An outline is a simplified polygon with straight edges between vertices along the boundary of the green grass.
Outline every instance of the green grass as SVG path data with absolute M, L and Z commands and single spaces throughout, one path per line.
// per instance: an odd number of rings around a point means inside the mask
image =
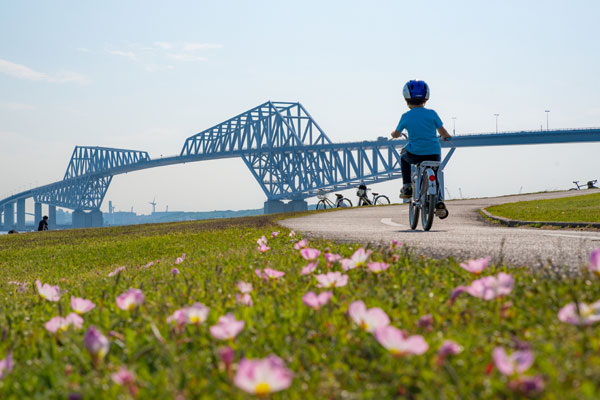
M 512 219 L 530 221 L 555 222 L 579 222 L 600 223 L 600 193 L 594 193 L 585 195 L 555 199 L 528 201 L 504 204 L 485 208 L 494 215 Z
M 276 353 L 295 374 L 291 387 L 273 395 L 272 399 L 388 399 L 403 394 L 408 398 L 441 399 L 495 399 L 516 397 L 507 386 L 508 379 L 495 370 L 488 371 L 493 347 L 501 346 L 512 352 L 519 341 L 529 342 L 537 357 L 527 375 L 542 375 L 546 384 L 543 399 L 596 398 L 600 388 L 600 325 L 580 329 L 557 320 L 557 311 L 575 298 L 590 303 L 600 298 L 600 281 L 584 271 L 581 276 L 569 278 L 545 271 L 539 273 L 494 264 L 483 275 L 507 271 L 515 277 L 515 287 L 509 296 L 488 302 L 463 294 L 452 306 L 447 302 L 452 289 L 475 279 L 453 260 L 433 260 L 417 256 L 408 249 L 375 248 L 371 259 L 389 261 L 392 267 L 378 275 L 361 268 L 348 271 L 349 284 L 335 289 L 332 302 L 317 312 L 304 305 L 301 298 L 309 290 L 320 292 L 313 277 L 300 275 L 300 269 L 307 264 L 293 248 L 287 230 L 276 226 L 274 217 L 264 217 L 10 235 L 0 237 L 0 360 L 12 350 L 16 367 L 0 381 L 0 399 L 63 398 L 76 392 L 88 399 L 127 398 L 127 390 L 111 381 L 111 374 L 123 365 L 136 372 L 140 398 L 172 398 L 243 399 L 249 396 L 233 385 L 231 377 L 218 359 L 218 349 L 225 344 L 211 337 L 208 328 L 229 311 L 247 324 L 233 343 L 237 363 L 242 357 L 259 358 Z M 362 299 L 368 307 L 380 307 L 390 316 L 392 324 L 412 334 L 422 334 L 430 347 L 424 355 L 394 358 L 368 333 L 361 331 L 346 315 L 349 303 Z M 68 314 L 70 295 L 91 299 L 97 307 L 85 315 L 83 330 L 69 330 L 58 338 L 46 331 L 43 324 L 54 316 Z M 176 333 L 165 321 L 174 311 L 197 300 L 211 308 L 207 323 Z M 102 365 L 95 370 L 83 345 L 84 331 L 93 324 L 106 335 L 112 330 L 110 351 Z M 127 312 L 116 308 L 115 297 L 131 287 L 143 290 L 147 301 L 137 310 Z M 39 297 L 33 282 L 37 278 L 68 291 L 57 304 Z M 451 339 L 464 346 L 464 351 L 438 366 L 435 361 L 437 350 L 444 339 Z M 236 283 L 241 280 L 254 284 L 252 308 L 235 304 Z M 348 257 L 360 246 L 311 239 L 311 247 L 330 250 Z M 262 282 L 253 271 L 266 266 L 287 272 L 278 282 Z M 431 312 L 434 326 L 429 330 L 417 327 L 419 317 Z M 176 257 L 188 253 L 178 276 L 169 275 Z M 267 236 L 271 250 L 265 254 L 257 252 L 256 238 Z M 120 275 L 109 279 L 106 274 L 122 264 L 128 268 Z M 29 282 L 28 289 L 20 293 L 9 280 Z M 162 262 L 147 269 L 139 267 L 153 260 Z M 282 231 L 276 239 L 269 238 L 273 230 Z M 326 271 L 322 258 L 318 270 Z M 393 253 L 400 257 L 392 262 Z

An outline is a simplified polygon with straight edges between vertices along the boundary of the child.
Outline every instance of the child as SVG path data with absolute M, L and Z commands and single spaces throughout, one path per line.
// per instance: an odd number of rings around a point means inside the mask
M 412 194 L 411 175 L 411 164 L 416 164 L 425 161 L 441 161 L 441 147 L 436 134 L 436 130 L 445 141 L 452 138 L 444 127 L 442 121 L 434 110 L 423 108 L 430 95 L 428 84 L 423 81 L 411 80 L 404 85 L 403 92 L 404 97 L 410 110 L 403 114 L 395 131 L 390 135 L 394 138 L 398 138 L 403 130 L 408 130 L 408 143 L 401 157 L 401 165 L 403 184 L 400 195 L 403 199 L 410 198 Z

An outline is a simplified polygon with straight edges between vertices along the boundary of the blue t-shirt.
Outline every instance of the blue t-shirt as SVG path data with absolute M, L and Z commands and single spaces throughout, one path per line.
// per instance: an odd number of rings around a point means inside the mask
M 437 113 L 433 110 L 427 109 L 423 107 L 416 107 L 403 114 L 397 127 L 397 131 L 401 132 L 406 129 L 408 133 L 408 144 L 405 150 L 417 155 L 424 155 L 441 154 L 441 147 L 437 135 L 436 130 L 442 127 L 443 123 Z

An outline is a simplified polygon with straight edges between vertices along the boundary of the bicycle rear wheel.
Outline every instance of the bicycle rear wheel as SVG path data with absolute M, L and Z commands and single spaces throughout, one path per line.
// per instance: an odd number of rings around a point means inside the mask
M 435 194 L 428 194 L 428 176 L 426 170 L 422 177 L 421 202 L 421 220 L 424 231 L 428 231 L 431 229 L 434 217 L 435 207 Z
M 376 205 L 386 205 L 390 204 L 390 201 L 388 197 L 384 195 L 380 195 L 375 198 L 374 203 Z
M 343 198 L 337 203 L 337 207 L 340 208 L 352 207 L 352 203 L 349 199 L 345 198 Z
M 317 203 L 316 208 L 318 210 L 323 210 L 327 208 L 327 204 L 326 204 L 325 200 L 321 200 Z

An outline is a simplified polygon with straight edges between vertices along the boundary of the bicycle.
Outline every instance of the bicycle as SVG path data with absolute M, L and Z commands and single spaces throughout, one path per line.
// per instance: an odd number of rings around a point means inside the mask
M 391 203 L 388 197 L 374 192 L 372 193 L 373 199 L 370 201 L 367 195 L 367 191 L 371 191 L 363 183 L 357 187 L 357 195 L 359 199 L 358 202 L 358 206 L 375 205 L 387 205 Z
M 319 191 L 317 197 L 320 201 L 317 203 L 316 208 L 318 210 L 323 210 L 328 208 L 344 208 L 353 206 L 351 201 L 340 194 L 336 193 L 336 199 L 335 203 L 327 198 L 327 193 L 323 191 Z
M 594 189 L 599 187 L 593 185 L 597 183 L 597 180 L 591 180 L 586 183 L 587 184 L 581 185 L 580 186 L 579 181 L 573 181 L 573 182 L 576 186 L 575 188 L 571 188 L 568 190 L 581 190 L 586 188 L 589 189 Z
M 413 193 L 412 197 L 409 201 L 409 220 L 411 229 L 415 230 L 418 224 L 419 214 L 421 214 L 421 221 L 424 231 L 428 231 L 432 228 L 434 214 L 442 220 L 448 217 L 449 213 L 444 203 L 443 178 L 443 170 L 456 149 L 450 140 L 451 149 L 442 162 L 434 161 L 424 161 L 413 166 L 411 175 Z

